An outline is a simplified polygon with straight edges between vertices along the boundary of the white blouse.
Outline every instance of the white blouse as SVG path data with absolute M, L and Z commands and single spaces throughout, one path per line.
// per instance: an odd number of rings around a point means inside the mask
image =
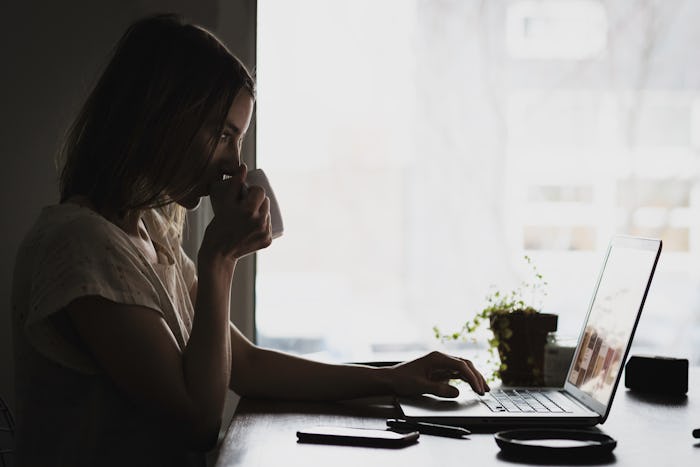
M 194 310 L 188 293 L 195 281 L 195 266 L 182 249 L 178 238 L 169 233 L 164 218 L 154 209 L 143 214 L 143 221 L 158 253 L 158 264 L 152 264 L 121 229 L 90 209 L 69 203 L 45 207 L 19 248 L 13 279 L 12 306 L 16 377 L 17 465 L 115 465 L 181 466 L 204 465 L 204 454 L 187 451 L 155 415 L 128 399 L 101 370 L 74 330 L 63 308 L 79 297 L 98 296 L 114 302 L 145 307 L 161 315 L 174 335 L 181 350 L 185 348 L 191 330 Z M 129 335 L 124 335 L 124 346 L 129 345 Z

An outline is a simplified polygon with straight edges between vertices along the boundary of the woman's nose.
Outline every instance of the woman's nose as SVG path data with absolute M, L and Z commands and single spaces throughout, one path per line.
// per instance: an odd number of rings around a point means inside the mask
M 240 167 L 242 162 L 240 153 L 237 149 L 233 151 L 231 151 L 219 158 L 219 164 L 220 168 L 230 171 L 234 171 Z
M 236 150 L 235 154 L 232 157 L 232 164 L 239 169 L 242 164 L 242 160 L 240 151 Z

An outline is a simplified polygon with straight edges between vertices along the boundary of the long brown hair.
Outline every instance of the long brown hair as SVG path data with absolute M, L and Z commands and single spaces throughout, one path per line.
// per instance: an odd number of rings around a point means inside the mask
M 162 208 L 179 236 L 182 231 L 185 210 L 174 203 L 192 191 L 212 157 L 217 137 L 203 143 L 197 136 L 206 129 L 215 130 L 209 134 L 219 135 L 231 104 L 238 92 L 245 88 L 254 98 L 255 92 L 254 80 L 243 64 L 212 34 L 201 27 L 187 23 L 178 15 L 162 14 L 141 19 L 130 26 L 118 42 L 105 69 L 68 132 L 59 156 L 63 166 L 60 178 L 60 202 L 76 195 L 87 197 L 99 212 L 129 213 L 150 208 Z

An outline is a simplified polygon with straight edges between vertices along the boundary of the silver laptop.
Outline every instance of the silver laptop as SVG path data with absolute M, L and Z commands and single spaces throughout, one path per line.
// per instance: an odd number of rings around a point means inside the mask
M 402 398 L 397 401 L 405 419 L 471 427 L 484 427 L 529 425 L 593 426 L 606 420 L 651 282 L 662 247 L 661 240 L 621 236 L 616 236 L 610 242 L 566 380 L 564 388 L 495 388 L 484 396 L 479 396 L 470 390 L 456 399 L 447 399 L 426 395 L 416 398 Z

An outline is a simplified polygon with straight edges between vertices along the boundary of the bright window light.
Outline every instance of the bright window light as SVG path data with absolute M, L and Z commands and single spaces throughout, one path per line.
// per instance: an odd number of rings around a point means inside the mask
M 635 343 L 650 351 L 688 357 L 700 364 L 700 139 L 697 97 L 700 86 L 700 60 L 689 60 L 688 44 L 700 43 L 700 3 L 686 2 L 680 12 L 675 2 L 615 1 L 615 9 L 595 0 L 438 2 L 415 0 L 259 0 L 258 43 L 257 163 L 267 172 L 283 211 L 286 233 L 258 255 L 256 283 L 256 323 L 259 344 L 328 360 L 392 359 L 440 347 L 433 337 L 432 326 L 455 331 L 482 306 L 491 284 L 509 290 L 528 277 L 523 255 L 530 255 L 550 285 L 542 310 L 559 314 L 559 336 L 577 337 L 608 240 L 616 233 L 661 237 L 665 246 Z
M 507 42 L 508 50 L 512 57 L 522 59 L 561 59 L 578 60 L 596 58 L 605 51 L 607 36 L 607 21 L 605 9 L 600 1 L 594 0 L 530 0 L 512 3 L 508 6 L 507 17 Z

